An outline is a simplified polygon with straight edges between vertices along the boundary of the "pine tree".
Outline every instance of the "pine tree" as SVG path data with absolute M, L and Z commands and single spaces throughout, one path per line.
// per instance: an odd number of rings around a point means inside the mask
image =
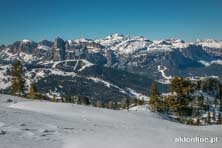
M 198 106 L 201 110 L 203 107 L 203 103 L 204 99 L 202 94 L 201 96 L 198 97 Z
M 209 98 L 207 96 L 206 103 L 206 111 L 209 111 L 210 107 L 209 102 Z
M 12 85 L 12 90 L 13 94 L 18 94 L 20 96 L 24 94 L 25 86 L 24 72 L 22 63 L 19 61 L 15 61 L 17 62 L 13 65 L 12 70 L 12 83 L 11 81 Z
M 171 81 L 169 88 L 171 93 L 176 93 L 176 97 L 175 101 L 179 104 L 178 105 L 176 109 L 179 114 L 179 115 L 184 116 L 184 115 L 187 116 L 192 114 L 192 108 L 187 105 L 192 102 L 192 98 L 189 94 L 193 92 L 193 85 L 191 81 L 190 80 L 179 77 L 174 77 Z
M 35 99 L 37 94 L 37 88 L 35 84 L 33 83 L 32 83 L 29 90 L 29 95 L 28 95 L 31 99 Z
M 101 108 L 105 107 L 104 106 L 102 101 L 98 100 L 96 103 L 96 107 Z
M 137 106 L 138 100 L 137 102 L 137 98 L 133 98 L 135 99 L 131 99 L 130 103 L 134 106 Z
M 150 94 L 150 98 L 149 103 L 154 111 L 158 111 L 160 106 L 160 101 L 158 88 L 157 87 L 157 83 L 154 81 L 151 86 Z
M 211 124 L 211 118 L 209 110 L 208 112 L 207 121 L 208 125 Z
M 218 117 L 218 121 L 217 122 L 218 124 L 222 124 L 221 112 L 220 114 L 219 112 Z
M 216 116 L 215 107 L 213 110 L 213 117 L 212 117 L 214 121 L 216 120 Z
M 222 111 L 222 95 L 220 98 L 220 109 L 219 109 L 221 113 Z
M 200 118 L 198 117 L 196 121 L 196 125 L 200 125 Z
M 126 105 L 126 109 L 128 110 L 130 105 L 130 103 L 129 99 L 126 99 L 126 103 L 125 101 Z
M 108 103 L 108 107 L 109 109 L 113 109 L 113 101 L 109 101 Z
M 84 96 L 79 96 L 80 104 L 85 105 L 90 105 L 90 102 L 88 97 Z

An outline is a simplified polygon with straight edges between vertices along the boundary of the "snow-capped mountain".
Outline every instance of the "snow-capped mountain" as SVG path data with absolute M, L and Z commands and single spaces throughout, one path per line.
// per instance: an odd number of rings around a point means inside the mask
M 204 76 L 217 76 L 221 78 L 222 72 L 222 41 L 214 40 L 198 40 L 194 42 L 187 42 L 177 39 L 155 40 L 153 41 L 141 36 L 134 37 L 116 34 L 100 39 L 95 40 L 84 38 L 73 40 L 67 40 L 57 37 L 54 42 L 45 40 L 38 42 L 27 40 L 18 41 L 6 46 L 4 45 L 0 46 L 0 88 L 4 89 L 10 86 L 10 66 L 15 60 L 19 59 L 25 63 L 27 83 L 36 82 L 39 88 L 43 93 L 46 89 L 50 92 L 59 92 L 60 95 L 70 95 L 74 94 L 91 96 L 102 99 L 104 96 L 108 99 L 112 99 L 113 93 L 116 98 L 135 97 L 136 92 L 140 96 L 148 95 L 149 85 L 154 79 L 163 84 L 169 84 L 169 79 L 173 76 L 196 77 Z M 107 88 L 110 92 L 103 93 Z

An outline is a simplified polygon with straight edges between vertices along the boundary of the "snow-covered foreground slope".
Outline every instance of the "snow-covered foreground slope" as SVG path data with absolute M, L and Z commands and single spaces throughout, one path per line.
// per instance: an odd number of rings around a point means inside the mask
M 195 127 L 172 122 L 165 120 L 153 113 L 148 111 L 117 111 L 69 104 L 61 103 L 55 103 L 42 101 L 29 101 L 16 97 L 4 95 L 0 95 L 0 141 L 0 147 L 7 148 L 44 148 L 48 147 L 59 148 L 135 148 L 145 148 L 149 147 L 156 148 L 167 148 L 171 147 L 178 148 L 193 147 L 206 148 L 211 147 L 218 148 L 222 146 L 221 137 L 222 139 L 222 127 L 220 126 Z M 205 137 L 219 137 L 219 142 L 213 144 L 205 143 L 188 143 L 190 144 L 175 143 L 173 138 L 180 137 L 196 137 L 194 136 Z M 6 103 L 7 99 L 15 100 L 11 103 Z

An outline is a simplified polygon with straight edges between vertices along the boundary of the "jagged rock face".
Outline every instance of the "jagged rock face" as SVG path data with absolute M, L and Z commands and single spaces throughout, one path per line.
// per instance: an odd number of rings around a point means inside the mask
M 10 45 L 10 51 L 13 53 L 18 53 L 22 52 L 26 53 L 31 54 L 36 47 L 37 47 L 37 43 L 32 41 L 18 41 L 14 43 L 15 44 Z
M 66 53 L 65 42 L 64 40 L 58 37 L 55 39 L 54 46 L 54 51 L 53 60 L 57 61 L 64 60 L 65 60 Z
M 109 50 L 105 53 L 105 56 L 107 60 L 107 61 L 106 65 L 110 67 L 115 67 L 115 64 L 118 63 L 118 59 L 116 55 L 115 55 L 113 51 Z
M 186 48 L 184 48 L 180 49 L 180 52 L 182 52 L 184 56 L 189 58 L 193 60 L 201 60 L 210 61 L 214 58 L 213 57 L 203 50 L 202 46 L 198 45 L 190 45 Z
M 50 49 L 46 50 L 45 48 L 38 47 L 40 48 L 36 48 L 33 53 L 33 55 L 37 57 L 39 59 L 43 61 L 49 61 L 53 59 L 53 54 L 52 50 L 48 50 Z
M 213 56 L 220 58 L 222 58 L 222 49 L 218 48 L 214 48 L 204 47 L 203 49 L 208 53 Z

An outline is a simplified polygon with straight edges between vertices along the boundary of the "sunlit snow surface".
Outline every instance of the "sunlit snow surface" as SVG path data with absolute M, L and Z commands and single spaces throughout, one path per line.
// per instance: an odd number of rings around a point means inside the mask
M 0 134 L 0 147 L 3 148 L 47 148 L 51 147 L 56 148 L 149 148 L 167 148 L 171 147 L 176 148 L 221 148 L 222 126 L 218 125 L 198 127 L 185 125 L 165 120 L 156 114 L 140 107 L 133 111 L 117 111 L 62 103 L 58 103 L 35 101 L 31 101 L 20 98 L 0 94 L 0 133 L 2 130 L 4 134 Z M 214 144 L 198 143 L 183 144 L 174 142 L 174 138 L 183 136 L 192 137 L 198 136 L 203 137 L 219 137 L 219 142 Z M 5 101 L 9 99 L 13 100 L 13 102 Z

